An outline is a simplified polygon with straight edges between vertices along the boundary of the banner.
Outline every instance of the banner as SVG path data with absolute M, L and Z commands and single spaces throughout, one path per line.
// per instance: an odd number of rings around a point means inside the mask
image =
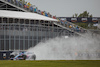
M 6 56 L 6 53 L 3 53 L 3 57 L 5 60 Z
M 63 20 L 65 18 L 66 18 L 67 21 L 72 22 L 78 23 L 82 22 L 89 23 L 95 23 L 93 22 L 98 23 L 100 20 L 99 21 L 100 17 L 59 17 L 60 18 Z
M 92 18 L 92 22 L 98 22 L 98 19 L 96 18 Z
M 82 18 L 82 20 L 81 18 L 82 22 L 87 22 L 87 18 Z
M 66 18 L 61 18 L 62 23 L 63 22 L 66 22 Z
M 71 18 L 71 22 L 77 22 L 77 18 Z

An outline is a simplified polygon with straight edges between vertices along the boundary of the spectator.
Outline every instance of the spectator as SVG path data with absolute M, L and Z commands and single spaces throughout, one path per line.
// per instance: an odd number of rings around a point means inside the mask
M 24 2 L 23 4 L 24 0 L 20 0 L 19 3 L 19 4 L 22 8 L 24 6 Z
M 14 0 L 12 0 L 12 1 L 14 5 L 16 1 Z
M 45 16 L 45 11 L 43 11 L 43 15 Z
M 34 9 L 34 13 L 37 13 L 37 11 L 35 7 Z
M 42 11 L 38 10 L 38 14 L 41 14 L 41 12 Z
M 41 15 L 43 15 L 43 11 L 41 11 Z
M 65 21 L 65 25 L 67 25 L 67 21 Z
M 60 23 L 60 19 L 58 18 L 57 19 Z
M 11 2 L 11 0 L 8 0 L 8 2 Z
M 28 5 L 28 9 L 31 5 L 30 2 L 26 5 Z
M 26 4 L 25 0 L 22 1 L 24 7 L 25 3 Z
M 75 30 L 75 25 L 72 24 L 72 30 Z
M 56 16 L 53 16 L 53 19 L 56 19 Z
M 61 24 L 64 24 L 63 20 L 62 22 L 61 20 Z
M 45 16 L 49 17 L 48 16 L 47 11 L 46 13 L 45 11 Z
M 18 0 L 15 0 L 15 3 L 18 7 L 19 5 L 18 4 Z
M 50 13 L 48 11 L 47 15 L 48 13 L 48 17 L 50 17 Z
M 53 15 L 53 20 L 55 18 Z
M 30 11 L 33 12 L 33 6 L 30 6 Z
M 19 7 L 20 7 L 24 6 L 22 5 L 22 1 L 20 0 L 19 3 Z
M 79 28 L 80 27 L 76 26 L 76 31 L 79 32 Z
M 28 3 L 27 4 L 27 8 L 28 10 L 31 5 L 30 2 Z
M 17 6 L 20 6 L 19 1 L 20 3 L 20 0 L 16 0 L 17 2 Z
M 79 30 L 79 28 L 80 27 L 76 26 L 76 30 Z
M 25 9 L 27 9 L 27 1 L 24 6 Z
M 52 18 L 52 15 L 50 13 L 50 18 Z
M 70 25 L 69 28 L 72 28 L 72 25 Z
M 36 13 L 38 13 L 38 8 L 36 6 Z

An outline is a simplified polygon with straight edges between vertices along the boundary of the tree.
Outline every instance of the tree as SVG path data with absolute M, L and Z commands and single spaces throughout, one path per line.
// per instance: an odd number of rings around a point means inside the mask
M 75 17 L 78 17 L 78 15 L 79 14 L 75 13 Z
M 82 13 L 83 17 L 89 17 L 89 12 L 85 11 Z
M 79 14 L 79 16 L 76 12 L 73 16 L 78 17 L 92 17 L 92 13 L 90 16 L 89 13 L 90 12 L 85 11 L 84 12 Z
M 88 17 L 93 17 L 92 14 Z
M 74 17 L 74 16 L 75 15 L 71 16 Z
M 90 16 L 89 13 L 90 12 L 85 11 L 78 16 L 79 17 L 92 17 L 92 13 Z
M 76 13 L 71 17 L 78 17 L 78 14 Z
M 83 17 L 83 14 L 81 14 L 77 17 Z

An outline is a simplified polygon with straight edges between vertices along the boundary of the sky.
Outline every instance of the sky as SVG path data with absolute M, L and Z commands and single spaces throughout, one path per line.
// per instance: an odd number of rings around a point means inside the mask
M 71 17 L 74 15 L 72 14 L 78 13 L 79 14 L 83 12 L 84 11 L 88 11 L 91 15 L 92 13 L 93 17 L 100 17 L 100 0 L 27 0 L 25 1 L 32 3 L 30 4 L 37 6 L 35 7 L 39 7 L 37 8 L 43 11 L 49 12 L 53 15 L 55 16 L 56 15 L 58 17 Z

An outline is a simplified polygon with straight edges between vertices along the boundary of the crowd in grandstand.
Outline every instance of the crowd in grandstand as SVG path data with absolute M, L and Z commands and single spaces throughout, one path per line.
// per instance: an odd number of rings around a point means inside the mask
M 67 21 L 65 20 L 61 20 L 61 23 L 60 24 L 74 31 L 78 32 L 82 32 L 82 33 L 87 31 L 85 30 L 84 30 L 80 27 Z
M 71 29 L 72 30 L 79 32 L 83 32 L 83 29 L 79 27 L 76 25 L 74 25 L 66 21 L 67 22 L 62 22 L 62 20 L 58 18 L 55 17 L 57 16 L 53 16 L 48 12 L 39 10 L 36 6 L 31 4 L 30 2 L 26 2 L 25 0 L 6 0 L 9 2 L 23 8 L 30 11 L 31 12 L 37 13 L 41 15 L 43 15 L 47 17 L 54 18 L 52 19 L 57 19 L 63 26 L 63 23 L 66 27 Z
M 12 3 L 18 6 L 30 11 L 36 13 L 49 17 L 56 19 L 56 17 L 51 15 L 49 12 L 39 10 L 36 6 L 31 4 L 30 2 L 26 2 L 25 0 L 8 0 L 8 2 Z

